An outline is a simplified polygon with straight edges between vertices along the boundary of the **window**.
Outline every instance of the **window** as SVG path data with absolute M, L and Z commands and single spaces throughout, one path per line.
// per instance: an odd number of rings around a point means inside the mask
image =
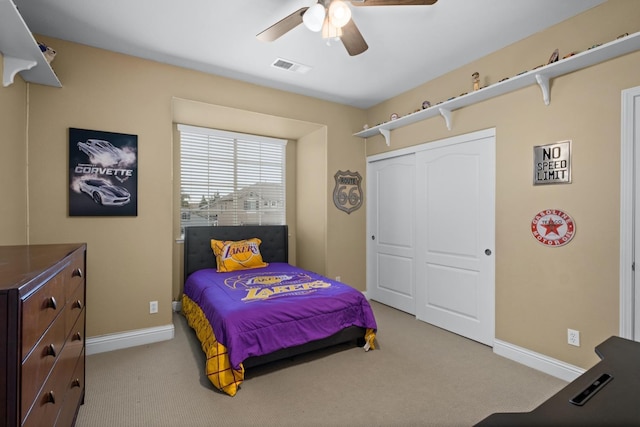
M 286 140 L 237 133 L 183 125 L 177 125 L 180 133 L 181 227 L 195 225 L 285 225 L 285 158 Z

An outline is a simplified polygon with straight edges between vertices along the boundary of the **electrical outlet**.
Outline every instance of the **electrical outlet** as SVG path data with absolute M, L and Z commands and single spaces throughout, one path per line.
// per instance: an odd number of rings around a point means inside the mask
M 152 314 L 158 313 L 158 301 L 150 301 L 149 304 L 149 313 Z
M 580 345 L 580 332 L 576 330 L 570 329 L 567 330 L 568 333 L 567 337 L 567 341 L 570 346 L 571 345 L 579 347 Z
M 335 280 L 339 282 L 341 281 L 341 276 L 336 276 Z

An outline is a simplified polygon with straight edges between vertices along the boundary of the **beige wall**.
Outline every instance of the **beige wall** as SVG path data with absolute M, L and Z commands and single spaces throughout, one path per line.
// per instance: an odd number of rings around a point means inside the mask
M 364 291 L 366 287 L 366 212 L 364 205 L 359 209 L 349 214 L 335 207 L 333 200 L 333 193 L 336 183 L 334 176 L 338 171 L 345 171 L 358 172 L 364 179 L 366 175 L 366 169 L 365 142 L 359 138 L 346 140 L 340 135 L 350 135 L 361 130 L 363 125 L 366 121 L 364 115 L 350 123 L 344 122 L 327 128 L 328 134 L 326 189 L 325 195 L 327 210 L 327 218 L 326 229 L 327 237 L 326 260 L 327 265 L 325 275 L 331 278 L 340 276 L 342 281 Z M 367 187 L 362 183 L 363 196 Z M 362 163 L 355 161 L 362 158 Z
M 310 245 L 300 246 L 297 251 L 297 258 L 301 267 L 323 274 L 326 274 L 326 254 L 324 250 L 320 253 L 311 249 L 316 248 L 326 249 L 327 245 L 326 230 L 327 221 L 326 187 L 327 132 L 325 126 L 298 140 L 296 162 L 298 169 L 296 180 L 298 186 L 301 190 L 296 199 L 296 211 L 299 215 L 298 220 L 299 229 L 298 238 L 302 241 L 311 243 Z
M 599 360 L 592 348 L 610 336 L 619 334 L 620 112 L 621 90 L 640 85 L 640 52 L 631 54 L 554 79 L 551 84 L 551 104 L 545 107 L 540 89 L 535 85 L 452 112 L 453 129 L 448 131 L 442 118 L 436 117 L 393 131 L 391 148 L 387 148 L 381 136 L 367 140 L 368 155 L 488 128 L 496 127 L 496 338 L 582 367 L 588 367 Z M 471 73 L 479 71 L 484 84 L 493 83 L 546 62 L 552 51 L 559 47 L 561 56 L 573 50 L 584 50 L 594 44 L 610 41 L 625 32 L 633 33 L 640 30 L 640 1 L 614 0 L 542 33 L 538 34 L 377 106 L 369 111 L 369 124 L 382 121 L 395 111 L 402 115 L 412 111 L 426 99 L 434 103 L 471 90 Z M 568 140 L 573 140 L 573 183 L 566 185 L 532 186 L 533 146 Z M 568 212 L 576 222 L 577 231 L 571 244 L 559 248 L 545 248 L 530 235 L 530 223 L 536 213 L 547 208 L 557 208 Z M 567 345 L 567 327 L 581 331 L 581 348 Z
M 177 244 L 173 125 L 179 118 L 175 100 L 199 103 L 202 115 L 211 107 L 222 128 L 251 133 L 256 113 L 268 122 L 268 134 L 296 141 L 296 163 L 308 161 L 306 155 L 318 148 L 307 144 L 320 129 L 326 129 L 324 164 L 318 171 L 325 183 L 302 188 L 304 170 L 298 166 L 295 198 L 306 196 L 324 199 L 315 215 L 297 213 L 295 233 L 304 235 L 316 218 L 326 217 L 323 234 L 310 246 L 302 237 L 294 240 L 304 259 L 324 260 L 325 273 L 365 290 L 365 208 L 347 214 L 333 207 L 334 174 L 339 170 L 365 173 L 366 156 L 491 127 L 497 129 L 496 240 L 496 338 L 587 368 L 597 360 L 592 348 L 608 336 L 618 333 L 618 305 L 620 90 L 640 85 L 640 52 L 555 79 L 551 87 L 551 106 L 544 106 L 539 88 L 533 86 L 453 112 L 452 132 L 438 116 L 393 132 L 391 149 L 378 136 L 365 142 L 352 136 L 366 122 L 373 124 L 387 119 L 391 113 L 405 114 L 417 109 L 425 98 L 434 103 L 470 90 L 472 72 L 479 70 L 483 83 L 492 83 L 545 62 L 555 47 L 563 54 L 613 39 L 621 33 L 639 31 L 640 1 L 612 0 L 602 6 L 365 111 L 53 39 L 41 38 L 59 52 L 53 64 L 64 88 L 27 85 L 18 77 L 10 88 L 0 88 L 1 135 L 0 196 L 18 199 L 16 206 L 1 208 L 1 243 L 88 242 L 88 294 L 87 333 L 92 336 L 170 324 L 170 302 L 178 289 L 180 248 Z M 71 218 L 67 216 L 68 127 L 137 134 L 139 146 L 139 216 L 128 218 Z M 573 184 L 539 187 L 531 186 L 532 146 L 573 139 Z M 577 223 L 576 237 L 567 247 L 548 249 L 533 241 L 528 226 L 536 211 L 550 207 L 567 210 Z M 582 348 L 566 345 L 566 328 L 579 329 L 582 334 Z M 148 301 L 159 300 L 160 313 L 148 315 Z M 299 125 L 308 130 L 291 137 L 286 135 Z
M 21 78 L 16 77 L 13 85 L 6 87 L 0 88 L 0 201 L 0 245 L 18 245 L 27 243 L 27 174 L 26 169 L 27 153 L 26 138 L 27 86 Z M 3 61 L 0 61 L 0 73 L 3 73 Z

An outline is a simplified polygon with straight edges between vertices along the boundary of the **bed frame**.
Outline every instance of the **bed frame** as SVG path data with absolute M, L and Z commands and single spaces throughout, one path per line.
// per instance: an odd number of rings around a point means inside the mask
M 256 237 L 261 239 L 260 252 L 265 262 L 288 262 L 288 226 L 265 225 L 261 226 L 253 225 L 251 226 L 193 226 L 185 228 L 184 253 L 184 281 L 191 273 L 204 268 L 213 268 L 216 264 L 210 243 L 211 239 L 222 240 L 242 240 Z M 245 369 L 278 360 L 352 341 L 363 346 L 365 329 L 353 325 L 327 338 L 284 349 L 265 355 L 257 357 L 251 357 L 242 362 Z

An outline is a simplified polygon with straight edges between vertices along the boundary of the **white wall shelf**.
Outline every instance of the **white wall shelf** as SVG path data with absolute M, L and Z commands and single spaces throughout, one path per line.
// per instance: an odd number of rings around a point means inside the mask
M 640 32 L 638 32 L 590 49 L 554 63 L 532 70 L 523 73 L 473 92 L 448 100 L 430 107 L 372 127 L 354 134 L 354 136 L 366 138 L 380 134 L 384 136 L 387 146 L 391 145 L 391 130 L 406 126 L 438 115 L 442 116 L 448 129 L 452 130 L 452 111 L 495 97 L 520 89 L 536 83 L 541 89 L 543 101 L 548 106 L 550 102 L 550 80 L 556 77 L 594 65 L 635 51 L 640 50 Z
M 7 87 L 13 83 L 16 74 L 20 73 L 25 81 L 35 83 L 57 87 L 62 87 L 61 83 L 46 60 L 37 43 L 12 0 L 0 0 L 0 51 L 3 56 L 3 86 Z

